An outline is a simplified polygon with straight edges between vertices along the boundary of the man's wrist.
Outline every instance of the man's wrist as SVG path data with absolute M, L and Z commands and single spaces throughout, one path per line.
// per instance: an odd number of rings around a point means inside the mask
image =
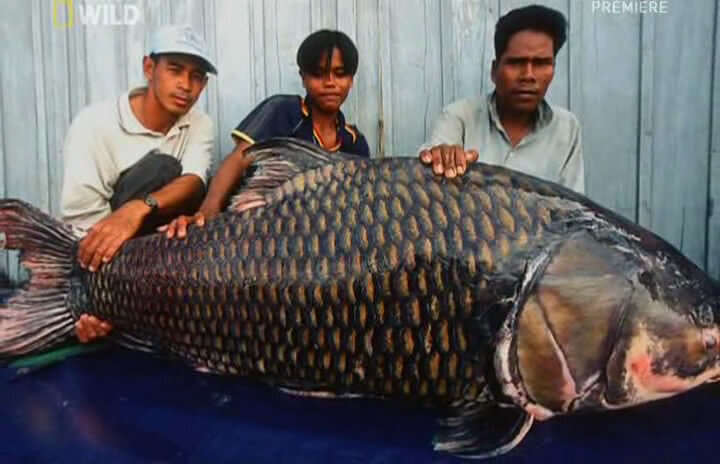
M 216 215 L 220 212 L 220 208 L 204 207 L 200 207 L 197 212 L 202 214 L 207 217 Z
M 156 211 L 159 207 L 159 205 L 156 198 L 151 194 L 147 194 L 143 197 L 143 201 L 150 209 L 150 213 L 152 213 Z
M 143 219 L 149 215 L 153 212 L 153 208 L 149 205 L 145 203 L 144 199 L 134 199 L 125 204 L 125 207 L 131 211 L 136 215 L 140 216 Z
M 197 211 L 205 215 L 213 215 L 221 211 L 221 205 L 216 202 L 212 201 L 208 202 L 206 197 L 206 201 L 203 202 Z

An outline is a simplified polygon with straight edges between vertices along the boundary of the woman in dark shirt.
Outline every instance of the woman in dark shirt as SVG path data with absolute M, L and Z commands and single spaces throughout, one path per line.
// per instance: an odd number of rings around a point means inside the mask
M 369 157 L 369 149 L 365 137 L 355 126 L 347 124 L 340 108 L 350 91 L 358 65 L 358 51 L 350 38 L 340 31 L 320 30 L 308 36 L 299 47 L 297 55 L 300 76 L 307 93 L 304 98 L 297 95 L 276 95 L 268 98 L 257 106 L 231 133 L 237 146 L 224 160 L 210 185 L 208 193 L 195 216 L 180 216 L 165 228 L 168 237 L 185 237 L 187 225 L 194 223 L 202 226 L 206 218 L 220 213 L 251 160 L 245 157 L 245 150 L 254 143 L 272 137 L 296 137 L 316 144 L 329 151 L 339 151 Z

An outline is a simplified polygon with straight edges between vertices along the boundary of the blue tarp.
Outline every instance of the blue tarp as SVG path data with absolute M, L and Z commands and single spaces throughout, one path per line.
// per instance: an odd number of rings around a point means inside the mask
M 79 356 L 9 382 L 10 369 L 0 367 L 0 463 L 26 462 L 117 463 L 137 462 L 270 463 L 376 463 L 467 462 L 432 452 L 431 440 L 436 425 L 430 412 L 379 400 L 360 399 L 330 400 L 293 397 L 247 380 L 196 373 L 181 364 L 138 353 L 113 348 Z M 700 390 L 632 410 L 559 418 L 536 424 L 517 449 L 498 462 L 674 462 L 703 457 L 713 460 L 719 455 L 715 448 L 720 418 L 720 394 L 711 386 Z

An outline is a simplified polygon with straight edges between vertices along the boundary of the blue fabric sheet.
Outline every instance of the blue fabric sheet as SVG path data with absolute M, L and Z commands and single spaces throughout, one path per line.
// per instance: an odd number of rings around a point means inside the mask
M 0 463 L 28 462 L 117 463 L 137 462 L 270 463 L 380 463 L 469 462 L 433 452 L 430 443 L 436 425 L 430 412 L 379 400 L 359 399 L 337 400 L 297 398 L 247 380 L 196 373 L 181 364 L 115 348 L 73 358 L 10 382 L 11 370 L 0 367 Z M 716 458 L 720 411 L 720 396 L 712 386 L 673 399 L 625 411 L 559 418 L 535 424 L 527 438 L 511 453 L 497 462 L 596 462 L 600 463 L 651 462 L 680 462 L 701 457 Z

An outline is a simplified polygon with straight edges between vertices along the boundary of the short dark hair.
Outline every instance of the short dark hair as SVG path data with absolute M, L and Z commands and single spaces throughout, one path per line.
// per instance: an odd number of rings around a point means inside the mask
M 336 30 L 331 30 L 323 29 L 314 32 L 304 39 L 299 48 L 297 54 L 297 63 L 302 73 L 312 73 L 316 72 L 318 64 L 324 53 L 326 54 L 327 67 L 329 68 L 332 57 L 332 52 L 336 47 L 342 54 L 345 72 L 354 76 L 357 70 L 358 64 L 358 52 L 356 47 L 352 40 L 343 32 Z
M 564 15 L 559 11 L 546 7 L 538 5 L 532 5 L 512 10 L 498 20 L 496 26 L 494 38 L 495 58 L 499 59 L 505 51 L 512 35 L 523 30 L 531 30 L 548 34 L 553 40 L 553 51 L 555 56 L 566 41 L 566 34 L 567 22 Z

